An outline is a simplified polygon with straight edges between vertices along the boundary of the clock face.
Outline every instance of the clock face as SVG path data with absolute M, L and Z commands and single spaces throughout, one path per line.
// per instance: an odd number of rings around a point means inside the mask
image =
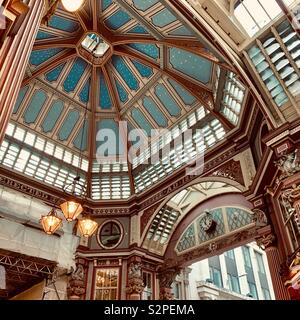
M 201 219 L 200 223 L 200 227 L 201 227 L 203 231 L 208 232 L 213 230 L 216 225 L 216 223 L 211 216 L 212 215 L 206 215 Z

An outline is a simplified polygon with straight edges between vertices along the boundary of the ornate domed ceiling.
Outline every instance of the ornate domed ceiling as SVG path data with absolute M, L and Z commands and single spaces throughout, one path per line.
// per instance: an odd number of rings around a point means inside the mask
M 155 164 L 145 164 L 145 160 L 189 128 L 193 130 L 193 137 L 186 147 L 192 158 L 197 157 L 197 147 L 207 151 L 225 138 L 226 134 L 238 126 L 246 94 L 246 90 L 220 51 L 195 29 L 181 13 L 167 1 L 149 0 L 88 1 L 79 12 L 71 14 L 58 7 L 46 25 L 41 25 L 34 44 L 27 71 L 1 151 L 2 164 L 24 174 L 59 188 L 73 179 L 79 166 L 81 175 L 87 178 L 89 195 L 93 200 L 126 199 L 133 194 L 142 192 L 187 163 L 186 157 L 177 158 L 171 149 L 171 161 L 167 162 L 162 158 Z M 132 163 L 128 161 L 127 150 L 134 146 L 126 137 L 126 130 L 130 131 L 135 128 L 144 130 L 141 143 L 147 145 L 150 139 L 156 143 L 152 149 L 147 149 L 137 154 Z M 110 129 L 117 134 L 118 149 L 110 148 L 101 154 L 105 142 L 96 134 L 101 129 Z M 151 136 L 152 129 L 168 129 L 163 139 Z M 198 137 L 197 129 L 202 129 L 203 140 Z M 84 161 L 79 164 L 80 149 L 84 156 Z M 109 161 L 116 154 L 118 159 Z M 120 121 L 125 121 L 126 125 L 120 125 Z

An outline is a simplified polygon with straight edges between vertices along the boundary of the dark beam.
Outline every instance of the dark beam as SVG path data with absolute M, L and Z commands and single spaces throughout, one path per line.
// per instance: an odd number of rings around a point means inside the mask
M 90 21 L 89 22 L 88 18 L 82 10 L 78 10 L 79 11 L 75 12 L 75 15 L 79 21 L 81 26 L 85 33 L 86 31 L 87 33 L 87 31 L 92 29 L 92 27 Z M 94 2 L 96 1 L 91 1 Z
M 99 20 L 100 8 L 99 1 L 91 1 L 92 20 L 93 30 L 93 31 L 98 32 L 99 30 Z
M 105 41 L 111 44 L 114 42 L 114 38 L 115 36 L 106 26 L 102 21 L 98 21 L 98 32 L 102 37 Z
M 81 38 L 82 36 L 78 37 L 75 37 L 59 39 L 50 39 L 38 41 L 36 41 L 33 47 L 33 51 L 38 50 L 46 49 L 51 48 L 76 48 L 77 44 Z
M 185 50 L 200 56 L 214 63 L 220 64 L 223 67 L 232 70 L 234 69 L 228 66 L 222 62 L 212 54 L 206 50 L 206 48 L 197 40 L 193 40 L 171 39 L 166 39 L 158 40 L 154 38 L 145 36 L 121 36 L 117 35 L 112 37 L 112 41 L 113 46 L 124 45 L 132 43 L 147 43 L 160 45 L 164 45 L 168 47 L 175 47 L 179 49 Z
M 128 138 L 127 132 L 124 128 L 119 125 L 119 129 L 121 133 L 124 146 L 126 146 L 126 153 L 128 168 L 128 173 L 130 181 L 131 196 L 135 194 L 135 186 L 133 176 L 133 172 L 132 163 L 130 162 L 129 155 L 129 150 L 132 146 Z M 112 97 L 113 103 L 115 107 L 116 111 L 117 119 L 120 123 L 122 121 L 121 110 L 121 108 L 118 101 L 118 95 L 112 82 L 107 69 L 106 65 L 105 64 L 102 68 L 103 74 L 105 78 L 107 84 Z
M 88 129 L 89 134 L 88 138 L 89 154 L 89 166 L 87 176 L 87 195 L 91 200 L 92 198 L 92 175 L 93 161 L 96 151 L 96 118 L 97 104 L 99 96 L 99 85 L 98 81 L 97 72 L 98 69 L 94 66 L 92 67 L 91 82 L 90 94 L 91 106 L 91 111 L 89 119 L 89 131 Z

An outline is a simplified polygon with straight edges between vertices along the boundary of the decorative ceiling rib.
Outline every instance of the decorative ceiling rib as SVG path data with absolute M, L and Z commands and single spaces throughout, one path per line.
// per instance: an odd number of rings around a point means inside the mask
M 125 198 L 137 191 L 133 166 L 128 160 L 128 152 L 125 152 L 125 159 L 121 159 L 124 150 L 129 150 L 132 146 L 126 137 L 126 131 L 136 128 L 145 130 L 145 143 L 150 139 L 152 129 L 175 129 L 188 120 L 188 127 L 193 127 L 196 117 L 201 123 L 201 128 L 207 127 L 207 133 L 214 128 L 222 133 L 215 132 L 215 143 L 236 127 L 243 103 L 244 95 L 235 96 L 232 89 L 233 83 L 237 86 L 232 67 L 226 64 L 221 53 L 215 54 L 215 46 L 206 46 L 207 41 L 200 41 L 190 26 L 165 1 L 151 0 L 99 0 L 87 2 L 81 10 L 73 14 L 66 12 L 59 6 L 47 25 L 42 25 L 39 30 L 12 119 L 13 123 L 29 132 L 33 132 L 63 149 L 74 157 L 79 155 L 81 145 L 87 164 L 88 194 L 93 198 L 93 188 L 100 190 L 106 183 L 117 184 L 113 181 L 125 181 L 124 189 L 131 188 L 121 197 Z M 120 170 L 106 167 L 95 162 L 97 150 L 101 144 L 95 140 L 99 128 L 111 129 L 119 135 L 120 147 L 117 154 L 120 158 L 118 163 Z M 127 121 L 127 128 L 123 127 L 119 128 L 119 121 Z M 84 121 L 85 107 L 88 114 L 87 126 Z M 207 147 L 213 146 L 208 134 Z M 103 171 L 110 175 L 106 182 Z M 233 107 L 238 101 L 240 105 L 237 110 Z M 81 137 L 84 130 L 84 140 L 81 144 Z M 218 87 L 220 73 L 222 80 Z M 111 188 L 110 195 L 115 194 Z M 128 166 L 123 166 L 125 160 Z

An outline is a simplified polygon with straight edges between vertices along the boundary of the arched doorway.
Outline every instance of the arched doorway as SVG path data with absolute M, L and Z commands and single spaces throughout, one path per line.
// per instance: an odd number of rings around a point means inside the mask
M 194 262 L 221 254 L 231 249 L 236 248 L 254 241 L 257 241 L 261 248 L 268 250 L 268 261 L 272 269 L 272 281 L 278 283 L 279 271 L 274 269 L 274 260 L 278 259 L 278 253 L 273 245 L 274 241 L 271 226 L 266 215 L 261 211 L 252 207 L 242 193 L 243 189 L 239 188 L 230 181 L 224 179 L 220 180 L 208 178 L 190 186 L 174 194 L 161 205 L 149 220 L 148 227 L 143 235 L 142 247 L 150 252 L 164 257 L 164 263 L 159 270 L 160 296 L 163 300 L 171 297 L 170 289 L 174 279 L 181 269 L 190 265 Z M 276 299 L 288 299 L 288 296 L 281 282 L 280 287 L 282 291 L 276 293 Z

